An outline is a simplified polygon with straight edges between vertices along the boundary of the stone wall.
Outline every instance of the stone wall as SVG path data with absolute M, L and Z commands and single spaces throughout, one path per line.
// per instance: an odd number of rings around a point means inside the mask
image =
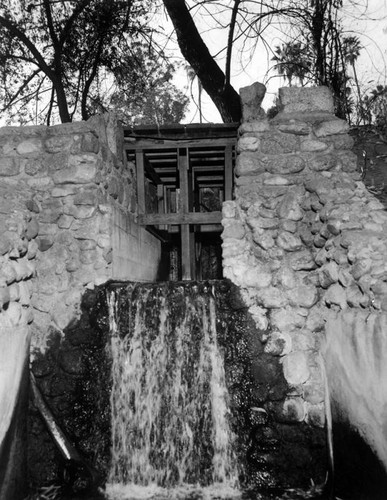
M 0 130 L 0 182 L 10 195 L 2 200 L 2 218 L 6 222 L 8 216 L 25 217 L 26 229 L 15 221 L 10 231 L 22 233 L 21 255 L 16 278 L 10 278 L 11 289 L 3 288 L 4 295 L 12 294 L 14 306 L 8 308 L 8 315 L 28 314 L 31 322 L 33 316 L 33 347 L 44 347 L 49 326 L 62 330 L 71 322 L 79 318 L 81 296 L 85 290 L 113 278 L 152 281 L 156 277 L 160 252 L 160 243 L 135 222 L 136 208 L 135 172 L 127 167 L 123 153 L 122 132 L 112 116 L 94 117 L 87 122 L 60 125 L 51 127 L 8 127 Z M 4 240 L 2 253 L 17 252 Z M 20 199 L 19 207 L 14 199 Z M 9 229 L 4 235 L 8 238 Z M 24 279 L 30 280 L 24 285 Z M 31 302 L 32 308 L 26 306 Z
M 0 404 L 1 411 L 0 426 L 0 498 L 24 499 L 27 492 L 26 471 L 27 466 L 26 457 L 27 418 L 29 371 L 30 325 L 33 319 L 32 308 L 30 304 L 32 289 L 32 278 L 35 272 L 36 238 L 35 225 L 25 205 L 24 191 L 16 186 L 11 186 L 0 182 L 0 226 L 1 230 L 0 245 Z
M 257 84 L 241 90 L 245 118 L 239 130 L 235 201 L 225 202 L 223 209 L 223 246 L 224 274 L 240 287 L 245 301 L 258 327 L 267 331 L 264 350 L 279 357 L 288 387 L 286 395 L 278 405 L 267 399 L 263 405 L 276 419 L 291 422 L 305 422 L 318 427 L 325 426 L 324 363 L 337 418 L 348 418 L 387 466 L 385 429 L 381 427 L 387 413 L 386 392 L 386 369 L 381 352 L 386 343 L 387 277 L 386 249 L 387 241 L 387 214 L 378 200 L 368 192 L 357 171 L 357 157 L 351 150 L 353 144 L 346 122 L 335 117 L 332 97 L 327 88 L 280 88 L 281 112 L 271 120 L 267 120 L 259 107 L 265 91 L 262 85 Z

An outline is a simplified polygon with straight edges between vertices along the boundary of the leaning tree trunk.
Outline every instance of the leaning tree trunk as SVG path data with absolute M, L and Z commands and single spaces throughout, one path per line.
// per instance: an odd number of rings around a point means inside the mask
M 184 0 L 162 0 L 174 26 L 181 53 L 193 69 L 200 80 L 203 87 L 214 103 L 218 110 L 224 122 L 239 122 L 241 118 L 241 107 L 239 95 L 231 85 L 226 80 L 225 75 L 211 55 L 206 45 L 200 35 L 187 8 Z

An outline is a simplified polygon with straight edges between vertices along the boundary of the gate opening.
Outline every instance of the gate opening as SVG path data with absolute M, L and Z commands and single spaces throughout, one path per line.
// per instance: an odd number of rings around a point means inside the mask
M 136 170 L 137 188 L 138 222 L 162 241 L 166 263 L 163 279 L 172 281 L 185 280 L 222 279 L 221 247 L 221 213 L 223 201 L 231 200 L 233 196 L 233 174 L 238 123 L 229 124 L 203 124 L 154 126 L 142 126 L 124 129 L 125 160 Z

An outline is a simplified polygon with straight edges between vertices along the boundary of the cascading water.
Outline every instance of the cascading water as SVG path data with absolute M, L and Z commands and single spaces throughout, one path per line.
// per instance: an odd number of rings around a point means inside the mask
M 229 498 L 238 496 L 238 472 L 233 449 L 233 437 L 229 423 L 228 397 L 222 354 L 217 342 L 215 302 L 211 286 L 201 287 L 200 294 L 196 285 L 187 289 L 183 286 L 160 285 L 132 285 L 124 289 L 118 287 L 109 291 L 109 298 L 113 383 L 111 397 L 112 419 L 112 460 L 107 491 L 109 498 L 135 498 L 154 495 L 159 498 L 183 497 L 195 490 L 195 498 L 223 496 Z

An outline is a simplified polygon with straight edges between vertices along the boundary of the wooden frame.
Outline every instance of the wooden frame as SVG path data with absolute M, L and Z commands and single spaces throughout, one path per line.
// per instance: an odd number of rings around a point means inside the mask
M 137 137 L 135 141 L 125 144 L 125 149 L 135 157 L 137 176 L 138 222 L 164 242 L 168 234 L 180 230 L 181 246 L 181 276 L 183 280 L 197 279 L 195 260 L 195 232 L 221 231 L 222 212 L 218 211 L 201 212 L 197 202 L 200 190 L 209 187 L 220 189 L 224 200 L 231 200 L 233 187 L 233 166 L 236 137 L 229 137 L 205 139 L 162 140 Z M 158 213 L 147 213 L 145 182 L 150 182 L 156 186 Z M 176 213 L 169 212 L 168 199 L 176 189 Z M 172 150 L 169 159 L 164 159 L 166 149 Z M 161 157 L 158 164 L 158 153 Z

